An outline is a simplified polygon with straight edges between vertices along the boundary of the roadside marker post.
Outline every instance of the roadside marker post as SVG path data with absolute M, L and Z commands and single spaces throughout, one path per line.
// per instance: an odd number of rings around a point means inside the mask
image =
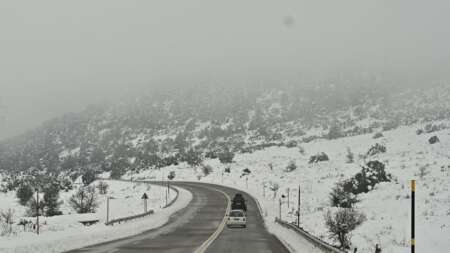
M 40 229 L 39 218 L 39 190 L 40 189 L 36 188 L 36 215 L 37 213 L 36 219 L 37 225 L 36 223 L 37 235 L 41 234 L 40 233 Z
M 411 182 L 411 253 L 415 253 L 415 247 L 416 243 L 415 238 L 415 196 L 416 186 L 416 182 L 417 181 L 413 180 Z
M 147 213 L 147 202 L 149 197 L 148 196 L 146 193 L 144 193 L 141 199 L 143 200 L 144 204 L 144 213 Z
M 287 188 L 287 206 L 289 210 L 290 207 L 290 188 Z
M 107 200 L 107 210 L 106 223 L 109 223 L 109 212 L 110 202 L 110 198 L 108 195 Z
M 300 213 L 301 197 L 301 189 L 299 184 L 298 193 L 298 201 L 297 216 L 297 225 L 300 229 Z

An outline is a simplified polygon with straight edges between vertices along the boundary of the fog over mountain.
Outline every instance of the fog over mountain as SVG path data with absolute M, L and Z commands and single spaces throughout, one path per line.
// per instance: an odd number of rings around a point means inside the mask
M 132 98 L 143 90 L 150 93 L 155 86 L 178 87 L 199 84 L 217 87 L 231 85 L 279 85 L 288 83 L 299 86 L 317 83 L 344 83 L 356 76 L 361 80 L 381 79 L 393 85 L 426 85 L 448 79 L 450 34 L 448 30 L 450 2 L 436 0 L 431 3 L 417 0 L 377 1 L 217 1 L 116 1 L 112 0 L 63 2 L 43 0 L 39 1 L 3 1 L 0 7 L 0 99 L 0 139 L 13 136 L 38 126 L 44 121 L 67 112 L 82 111 L 88 104 L 110 102 L 115 103 L 125 97 Z

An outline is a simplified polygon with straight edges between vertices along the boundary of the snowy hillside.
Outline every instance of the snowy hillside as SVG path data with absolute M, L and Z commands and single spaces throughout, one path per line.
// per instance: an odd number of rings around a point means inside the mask
M 426 134 L 417 135 L 416 130 L 423 126 L 416 125 L 409 127 L 403 127 L 383 133 L 384 137 L 376 139 L 370 134 L 333 140 L 319 140 L 303 144 L 301 153 L 298 148 L 272 147 L 249 154 L 238 154 L 231 165 L 222 165 L 217 159 L 209 159 L 203 162 L 211 166 L 212 172 L 207 176 L 201 166 L 195 169 L 184 163 L 176 166 L 165 167 L 160 170 L 147 170 L 138 175 L 147 178 L 160 178 L 162 173 L 167 175 L 171 170 L 176 173 L 176 180 L 190 180 L 223 184 L 249 191 L 260 200 L 267 215 L 267 220 L 270 224 L 278 214 L 278 200 L 281 194 L 286 195 L 290 188 L 290 201 L 288 209 L 285 198 L 282 208 L 282 218 L 292 221 L 296 220 L 295 211 L 297 203 L 297 189 L 300 184 L 302 192 L 301 226 L 311 233 L 332 243 L 336 243 L 328 238 L 324 220 L 325 213 L 330 209 L 330 193 L 336 182 L 352 177 L 361 170 L 360 166 L 371 160 L 378 160 L 386 164 L 386 171 L 392 175 L 392 181 L 378 184 L 369 193 L 357 195 L 359 200 L 355 207 L 367 216 L 367 220 L 353 232 L 352 244 L 359 248 L 358 252 L 373 252 L 376 244 L 381 245 L 383 252 L 392 253 L 409 252 L 410 218 L 410 192 L 409 183 L 411 179 L 417 179 L 417 250 L 421 252 L 446 252 L 450 245 L 448 238 L 450 230 L 450 129 Z M 371 156 L 365 155 L 371 146 L 379 142 L 387 148 L 387 152 Z M 323 151 L 329 156 L 330 160 L 309 165 L 309 157 Z M 349 164 L 347 160 L 347 147 L 354 153 L 355 161 Z M 287 172 L 286 168 L 292 160 L 298 167 L 291 172 Z M 441 141 L 432 145 L 428 140 L 435 134 Z M 271 185 L 279 185 L 276 198 L 270 189 Z M 230 174 L 224 171 L 230 166 Z M 251 171 L 245 173 L 246 168 Z
M 109 170 L 116 179 L 129 170 L 137 171 L 150 167 L 157 168 L 187 161 L 191 149 L 206 157 L 215 158 L 224 150 L 240 153 L 246 153 L 272 146 L 292 146 L 296 143 L 309 142 L 318 139 L 332 139 L 394 129 L 400 126 L 450 118 L 449 85 L 431 86 L 426 89 L 412 88 L 407 89 L 386 84 L 374 85 L 367 81 L 357 86 L 345 82 L 341 84 L 323 84 L 299 86 L 261 87 L 235 87 L 209 88 L 207 84 L 174 91 L 164 90 L 108 105 L 91 106 L 81 113 L 65 115 L 47 122 L 42 126 L 21 136 L 0 142 L 0 172 L 14 176 L 21 173 L 65 174 L 75 178 L 88 169 L 101 173 Z

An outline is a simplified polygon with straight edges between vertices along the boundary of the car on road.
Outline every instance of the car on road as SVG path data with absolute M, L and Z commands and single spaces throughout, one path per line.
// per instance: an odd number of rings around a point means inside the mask
M 242 194 L 238 193 L 237 193 L 234 197 L 232 201 L 231 206 L 232 210 L 244 210 L 242 211 L 247 212 L 247 206 L 244 198 Z
M 242 210 L 231 210 L 228 216 L 227 225 L 229 227 L 244 227 L 244 229 L 247 225 L 247 218 L 246 213 Z

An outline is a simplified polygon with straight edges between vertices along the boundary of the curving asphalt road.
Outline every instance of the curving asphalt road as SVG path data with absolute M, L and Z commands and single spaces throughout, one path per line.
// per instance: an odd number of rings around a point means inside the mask
M 237 191 L 234 189 L 215 185 L 181 182 L 174 182 L 173 185 L 178 186 L 190 191 L 193 196 L 191 203 L 185 208 L 174 214 L 165 226 L 132 237 L 96 245 L 72 251 L 69 253 L 164 253 L 241 253 L 285 253 L 289 252 L 277 238 L 265 230 L 263 219 L 260 214 L 255 200 L 243 193 L 248 203 L 248 223 L 245 229 L 225 227 L 213 242 L 211 236 L 216 233 L 222 222 L 228 206 L 228 199 L 225 194 L 232 198 Z M 206 242 L 210 242 L 209 247 L 204 247 Z

